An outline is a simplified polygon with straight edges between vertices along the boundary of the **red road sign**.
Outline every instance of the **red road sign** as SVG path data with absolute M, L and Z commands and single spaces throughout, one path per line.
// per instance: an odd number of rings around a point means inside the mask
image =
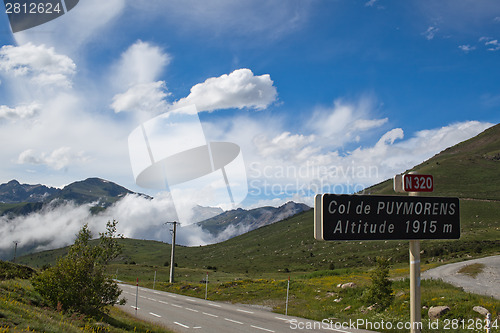
M 433 192 L 433 186 L 434 184 L 432 175 L 409 174 L 403 175 L 403 188 L 405 192 Z

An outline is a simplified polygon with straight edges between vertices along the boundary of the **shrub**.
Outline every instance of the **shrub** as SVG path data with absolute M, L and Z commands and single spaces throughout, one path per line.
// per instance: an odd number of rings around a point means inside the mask
M 394 299 L 393 291 L 392 286 L 392 281 L 388 280 L 389 272 L 389 266 L 390 268 L 389 260 L 382 257 L 376 257 L 376 266 L 370 273 L 371 280 L 371 284 L 363 296 L 364 300 L 370 305 L 377 303 L 377 309 L 381 311 L 391 305 Z
M 58 260 L 55 266 L 47 269 L 34 278 L 32 282 L 35 289 L 51 307 L 66 311 L 70 310 L 88 314 L 101 313 L 107 305 L 113 305 L 118 301 L 121 291 L 116 283 L 110 277 L 105 274 L 105 265 L 121 253 L 121 248 L 113 237 L 116 231 L 117 221 L 107 222 L 106 232 L 100 234 L 100 242 L 95 247 L 89 244 L 92 235 L 87 225 L 84 225 L 77 235 L 75 242 L 70 248 L 68 255 Z

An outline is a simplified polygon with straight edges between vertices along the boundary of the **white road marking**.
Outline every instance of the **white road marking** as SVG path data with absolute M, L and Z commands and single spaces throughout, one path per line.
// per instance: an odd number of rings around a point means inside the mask
M 195 326 L 197 327 L 193 327 L 193 329 L 200 329 L 203 327 L 199 326 Z
M 208 303 L 208 305 L 216 307 L 219 307 L 220 309 L 221 305 L 216 304 L 212 303 Z
M 186 300 L 192 302 L 198 302 L 195 300 L 187 298 Z
M 244 323 L 234 320 L 226 318 L 223 318 L 227 321 L 232 322 L 234 323 L 243 325 Z
M 204 312 L 201 313 L 208 316 L 219 318 L 218 317 L 217 315 L 216 315 Z
M 255 312 L 240 309 L 237 309 L 237 311 L 247 313 L 252 314 Z
M 153 293 L 160 295 L 162 294 L 159 292 L 154 291 Z
M 136 307 L 132 305 L 131 307 L 138 310 L 141 309 L 137 307 L 136 309 Z
M 161 316 L 157 314 L 150 312 L 148 313 L 156 317 L 161 318 Z
M 196 312 L 196 313 L 200 311 L 193 309 L 185 307 L 185 309 L 189 311 Z
M 174 298 L 178 297 L 175 295 L 173 295 L 167 294 L 167 296 Z
M 274 317 L 277 319 L 289 322 L 292 320 L 284 318 L 278 317 Z
M 182 308 L 182 306 L 176 304 L 172 304 L 170 305 L 178 308 Z
M 252 325 L 250 325 L 251 327 L 257 329 L 265 331 L 274 333 L 275 331 L 260 327 Z
M 162 301 L 158 301 L 160 303 L 169 305 L 168 304 L 170 303 Z
M 190 327 L 181 323 L 177 322 L 175 322 L 173 323 L 182 327 L 187 328 L 189 329 Z
M 154 301 L 158 301 L 156 299 L 150 298 L 146 298 L 149 300 Z

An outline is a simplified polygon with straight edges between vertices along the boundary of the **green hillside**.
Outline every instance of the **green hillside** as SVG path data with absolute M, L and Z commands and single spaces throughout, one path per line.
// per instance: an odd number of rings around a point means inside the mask
M 214 245 L 195 247 L 177 247 L 176 260 L 182 276 L 182 268 L 202 272 L 207 269 L 216 268 L 218 273 L 234 273 L 251 276 L 264 273 L 304 272 L 336 268 L 372 266 L 375 256 L 391 257 L 394 262 L 406 263 L 408 259 L 408 241 L 375 241 L 321 242 L 313 239 L 313 210 Z M 461 240 L 435 240 L 423 241 L 421 246 L 423 251 L 422 260 L 430 263 L 455 258 L 464 258 L 498 252 L 500 248 L 500 179 L 500 167 L 500 124 L 489 129 L 478 136 L 448 149 L 416 167 L 417 172 L 434 174 L 435 184 L 435 191 L 432 195 L 460 196 L 461 216 Z M 170 245 L 159 242 L 124 239 L 124 254 L 117 264 L 133 264 L 162 267 L 169 262 Z M 54 262 L 56 257 L 62 255 L 63 250 L 43 252 L 19 258 L 19 262 L 37 267 Z M 394 194 L 392 190 L 392 181 L 387 181 L 367 189 L 373 194 Z
M 468 198 L 492 200 L 500 200 L 500 124 L 492 127 L 475 137 L 447 149 L 428 160 L 416 166 L 411 170 L 423 174 L 431 174 L 434 178 L 434 192 L 424 195 L 429 196 L 450 196 L 462 198 Z M 366 189 L 366 193 L 377 194 L 394 195 L 392 179 Z
M 335 268 L 371 266 L 376 255 L 390 257 L 396 262 L 406 262 L 408 258 L 408 241 L 372 241 L 324 242 L 313 240 L 313 211 L 311 210 L 288 219 L 253 231 L 218 244 L 196 247 L 176 247 L 176 261 L 179 267 L 203 271 L 215 267 L 220 272 L 255 275 L 261 273 L 270 273 L 303 272 Z M 461 200 L 461 240 L 435 240 L 422 242 L 423 260 L 430 262 L 436 262 L 441 259 L 464 258 L 470 255 L 476 256 L 494 252 L 500 249 L 500 202 L 490 202 L 471 200 Z M 170 261 L 170 245 L 155 241 L 123 239 L 124 251 L 117 263 L 162 267 Z M 56 258 L 66 254 L 65 248 L 32 254 L 18 258 L 18 262 L 36 267 L 54 263 Z

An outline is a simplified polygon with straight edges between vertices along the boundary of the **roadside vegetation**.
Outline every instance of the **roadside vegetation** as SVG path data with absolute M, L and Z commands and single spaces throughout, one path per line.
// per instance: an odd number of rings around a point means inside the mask
M 121 292 L 116 283 L 105 271 L 107 263 L 121 252 L 115 234 L 117 221 L 108 222 L 106 232 L 101 234 L 98 243 L 93 245 L 89 244 L 92 234 L 86 225 L 80 230 L 74 243 L 69 249 L 67 256 L 60 258 L 55 265 L 42 271 L 38 271 L 26 266 L 0 261 L 0 332 L 113 332 L 170 332 L 160 327 L 141 321 L 112 306 L 117 303 Z
M 473 278 L 475 278 L 481 273 L 482 273 L 485 267 L 485 265 L 481 263 L 475 263 L 473 264 L 467 265 L 458 270 L 458 273 L 463 274 L 465 274 Z

